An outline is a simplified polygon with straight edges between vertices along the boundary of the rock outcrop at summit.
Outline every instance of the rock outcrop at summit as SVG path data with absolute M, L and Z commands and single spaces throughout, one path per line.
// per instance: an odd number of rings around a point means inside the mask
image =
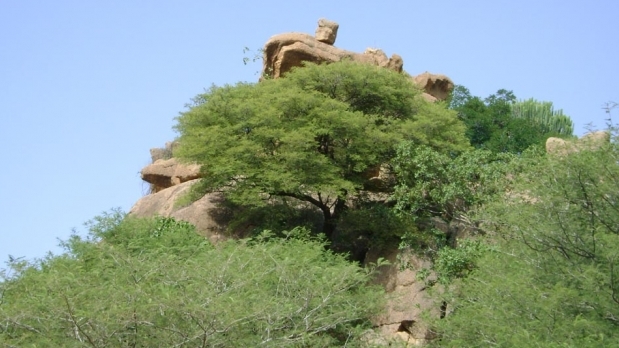
M 395 53 L 389 58 L 381 49 L 369 48 L 362 53 L 358 53 L 338 48 L 334 46 L 339 26 L 337 23 L 324 19 L 319 19 L 318 26 L 315 36 L 303 33 L 286 33 L 273 36 L 267 42 L 264 47 L 262 77 L 277 78 L 281 77 L 292 68 L 302 66 L 303 62 L 322 63 L 330 63 L 348 59 L 354 61 L 391 69 L 397 72 L 404 73 L 403 68 L 404 63 L 402 57 Z M 426 72 L 411 79 L 426 92 L 421 96 L 428 101 L 445 100 L 454 87 L 454 83 L 446 75 L 437 75 Z
M 395 54 L 389 59 L 382 50 L 374 49 L 369 49 L 362 53 L 357 53 L 341 49 L 320 41 L 316 38 L 308 34 L 302 33 L 285 33 L 274 36 L 265 44 L 262 76 L 268 76 L 272 78 L 279 78 L 294 67 L 302 66 L 302 62 L 311 62 L 315 63 L 332 62 L 337 62 L 345 59 L 390 68 L 401 73 L 403 65 L 403 61 L 401 57 Z
M 339 28 L 339 24 L 337 23 L 323 18 L 318 21 L 318 27 L 315 34 L 316 39 L 321 42 L 331 45 L 334 44 L 337 36 L 337 32 Z
M 151 184 L 150 193 L 156 193 L 167 188 L 189 181 L 196 179 L 200 177 L 200 166 L 196 164 L 186 164 L 180 163 L 172 156 L 173 150 L 178 144 L 177 142 L 167 142 L 163 148 L 154 148 L 150 149 L 151 159 L 152 162 L 141 170 L 141 179 Z

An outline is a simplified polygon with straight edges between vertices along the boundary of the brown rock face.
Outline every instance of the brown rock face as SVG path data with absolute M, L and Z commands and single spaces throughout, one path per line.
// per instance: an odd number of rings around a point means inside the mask
M 371 63 L 380 67 L 388 68 L 397 72 L 401 73 L 403 70 L 403 61 L 402 57 L 394 53 L 390 59 L 381 49 L 367 48 L 363 54 L 364 55 L 370 57 Z
M 565 140 L 560 138 L 550 137 L 547 140 L 545 145 L 547 153 L 550 154 L 563 155 L 574 152 L 576 151 L 574 143 Z
M 393 70 L 397 72 L 402 73 L 403 71 L 403 58 L 397 54 L 393 54 L 392 56 L 387 63 L 385 67 Z
M 429 269 L 431 265 L 430 261 L 422 259 L 414 255 L 401 255 L 399 262 L 397 257 L 399 250 L 395 246 L 392 250 L 382 251 L 370 251 L 366 258 L 366 262 L 376 262 L 379 256 L 386 258 L 391 264 L 380 268 L 375 279 L 375 283 L 383 285 L 388 295 L 386 310 L 372 320 L 379 334 L 388 339 L 404 340 L 409 344 L 415 346 L 422 345 L 435 338 L 435 334 L 423 324 L 421 316 L 424 311 L 428 310 L 436 316 L 440 314 L 434 303 L 427 294 L 425 290 L 427 286 L 423 281 L 418 279 L 417 274 L 422 269 Z M 400 270 L 400 263 L 404 259 L 409 265 L 404 270 Z
M 445 100 L 449 95 L 454 88 L 454 84 L 452 80 L 448 77 L 444 75 L 436 74 L 431 74 L 427 72 L 421 74 L 414 77 L 415 83 L 423 89 L 424 89 L 426 93 L 439 100 Z
M 316 40 L 330 45 L 334 44 L 337 36 L 337 32 L 339 27 L 338 23 L 322 18 L 318 22 L 318 27 L 316 31 L 315 36 Z
M 293 68 L 302 66 L 303 62 L 322 63 L 338 62 L 345 59 L 386 68 L 402 73 L 404 63 L 401 56 L 394 54 L 389 58 L 381 49 L 368 48 L 362 54 L 333 47 L 339 26 L 337 23 L 324 19 L 319 19 L 315 37 L 302 33 L 287 33 L 276 35 L 270 38 L 264 46 L 262 78 L 280 78 Z M 426 72 L 411 79 L 425 91 L 421 97 L 430 102 L 447 99 L 455 84 L 446 75 L 431 74 Z
M 141 174 L 142 179 L 150 183 L 152 188 L 151 192 L 155 193 L 172 186 L 196 179 L 200 177 L 200 166 L 196 164 L 188 165 L 180 163 L 174 158 L 168 159 L 158 159 L 153 164 L 149 165 L 142 169 Z
M 363 174 L 367 181 L 365 189 L 371 192 L 389 192 L 390 188 L 392 188 L 395 183 L 395 175 L 391 166 L 384 164 L 383 165 L 372 167 L 367 169 Z
M 325 63 L 337 62 L 345 59 L 390 68 L 397 71 L 402 71 L 403 62 L 401 56 L 393 55 L 390 59 L 380 50 L 375 50 L 371 49 L 362 54 L 340 49 L 320 41 L 308 34 L 300 33 L 286 33 L 273 36 L 265 43 L 264 51 L 262 77 L 267 76 L 273 78 L 279 78 L 294 67 L 302 66 L 302 62 Z
M 156 193 L 142 197 L 130 210 L 129 215 L 139 217 L 146 217 L 157 216 L 172 217 L 176 219 L 186 221 L 194 225 L 200 233 L 208 237 L 211 242 L 216 242 L 226 238 L 225 231 L 228 224 L 231 218 L 231 213 L 220 205 L 224 198 L 218 193 L 207 194 L 199 200 L 185 207 L 178 207 L 175 205 L 178 199 L 188 192 L 191 186 L 199 180 L 193 180 L 164 189 Z

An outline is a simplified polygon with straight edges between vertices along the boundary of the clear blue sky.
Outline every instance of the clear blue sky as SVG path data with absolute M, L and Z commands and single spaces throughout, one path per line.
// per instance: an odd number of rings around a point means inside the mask
M 3 164 L 0 170 L 0 261 L 12 256 L 40 257 L 50 250 L 58 253 L 57 238 L 66 239 L 74 228 L 83 232 L 82 222 L 115 206 L 127 211 L 148 189 L 139 178 L 139 170 L 149 162 L 149 149 L 174 139 L 174 118 L 190 99 L 211 85 L 257 80 L 260 64 L 243 66 L 243 47 L 259 49 L 271 35 L 292 31 L 313 33 L 320 16 L 339 22 L 338 47 L 361 52 L 368 47 L 382 48 L 387 54 L 398 53 L 404 58 L 405 70 L 414 75 L 426 71 L 445 74 L 483 98 L 501 88 L 513 90 L 517 97 L 551 101 L 574 119 L 578 134 L 583 134 L 585 124 L 591 122 L 603 127 L 605 115 L 601 107 L 606 101 L 619 101 L 618 1 L 549 0 L 523 1 L 457 0 L 431 1 L 395 0 L 383 3 L 372 1 L 207 1 L 57 0 L 53 1 L 1 0 L 0 13 L 0 158 Z

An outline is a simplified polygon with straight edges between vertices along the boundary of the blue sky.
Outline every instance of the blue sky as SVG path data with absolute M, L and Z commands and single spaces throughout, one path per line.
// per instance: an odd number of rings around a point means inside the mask
M 136 1 L 126 0 L 88 1 L 50 1 L 4 0 L 0 1 L 0 157 L 3 163 L 0 169 L 0 261 L 12 256 L 41 257 L 48 251 L 59 252 L 57 238 L 66 239 L 74 228 L 83 232 L 82 223 L 116 206 L 126 211 L 148 190 L 139 178 L 139 170 L 150 162 L 149 149 L 174 139 L 174 119 L 192 97 L 211 85 L 257 80 L 260 63 L 243 65 L 243 48 L 259 49 L 271 35 L 292 31 L 314 33 L 319 18 L 324 17 L 340 23 L 336 47 L 362 52 L 368 47 L 381 48 L 389 55 L 397 53 L 403 57 L 405 70 L 414 75 L 427 71 L 446 74 L 482 98 L 502 88 L 513 90 L 517 97 L 551 101 L 574 119 L 577 133 L 582 135 L 588 122 L 602 127 L 606 116 L 601 107 L 607 101 L 619 101 L 618 34 L 619 1 L 603 0 L 594 2 L 569 0 L 469 1 L 325 1 Z

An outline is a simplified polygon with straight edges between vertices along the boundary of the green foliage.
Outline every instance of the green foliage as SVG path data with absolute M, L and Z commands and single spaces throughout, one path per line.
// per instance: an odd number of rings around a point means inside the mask
M 564 115 L 562 110 L 554 110 L 552 102 L 541 102 L 532 98 L 530 99 L 516 102 L 511 105 L 513 117 L 526 119 L 532 121 L 545 131 L 547 133 L 570 137 L 573 135 L 573 123 L 570 117 L 566 115 Z
M 395 210 L 381 202 L 364 202 L 353 209 L 346 210 L 341 218 L 336 235 L 333 239 L 333 243 L 332 247 L 336 250 L 350 253 L 353 260 L 363 260 L 368 249 L 373 248 L 379 250 L 384 247 L 393 245 L 398 243 L 403 236 L 411 234 L 416 234 L 417 230 L 414 219 L 411 216 L 403 214 L 398 214 Z
M 613 143 L 594 151 L 584 151 L 564 157 L 541 157 L 538 163 L 518 178 L 517 185 L 508 195 L 487 206 L 480 217 L 484 219 L 484 228 L 495 237 L 497 245 L 478 262 L 477 269 L 443 295 L 454 312 L 445 320 L 437 323 L 443 336 L 438 345 L 452 347 L 485 345 L 507 347 L 615 347 L 619 345 L 619 236 L 619 164 L 619 151 Z
M 266 234 L 248 242 L 232 241 L 213 246 L 197 235 L 190 225 L 168 218 L 144 219 L 122 218 L 123 214 L 115 212 L 96 219 L 90 226 L 90 234 L 85 238 L 74 236 L 66 243 L 68 254 L 50 257 L 31 264 L 13 259 L 2 275 L 0 286 L 0 343 L 9 347 L 174 347 L 317 347 L 346 345 L 355 346 L 359 331 L 368 324 L 367 318 L 380 308 L 380 290 L 367 284 L 369 272 L 326 250 L 324 241 L 311 237 L 307 230 L 296 229 L 284 234 L 286 238 L 271 238 Z
M 543 145 L 547 138 L 551 136 L 571 137 L 573 132 L 573 124 L 569 116 L 563 114 L 561 110 L 554 110 L 551 102 L 542 102 L 531 99 L 517 102 L 513 92 L 502 89 L 483 100 L 481 98 L 472 96 L 464 86 L 456 86 L 451 97 L 450 107 L 458 112 L 459 116 L 467 126 L 467 135 L 474 147 L 486 149 L 496 152 L 503 152 L 520 153 L 532 145 Z
M 462 85 L 455 85 L 454 88 L 448 98 L 447 101 L 450 109 L 458 110 L 466 105 L 470 101 L 474 98 L 468 89 Z
M 433 261 L 433 268 L 441 284 L 448 284 L 456 278 L 463 277 L 475 268 L 475 261 L 484 249 L 483 242 L 464 240 L 456 243 L 454 236 L 433 226 L 437 219 L 449 230 L 452 221 L 475 231 L 477 224 L 469 217 L 473 211 L 498 195 L 503 195 L 510 185 L 508 174 L 514 174 L 520 170 L 518 163 L 522 160 L 511 154 L 494 152 L 479 149 L 465 152 L 456 157 L 434 151 L 430 148 L 409 143 L 403 143 L 398 148 L 397 155 L 393 162 L 398 183 L 393 196 L 396 201 L 395 210 L 402 216 L 407 216 L 428 225 L 420 231 L 412 230 L 403 234 L 400 249 L 412 249 Z
M 437 272 L 438 281 L 444 285 L 448 284 L 458 278 L 464 278 L 477 267 L 477 260 L 490 248 L 479 240 L 464 239 L 458 243 L 457 247 L 445 247 L 438 251 L 438 254 L 434 261 L 433 269 Z
M 502 152 L 502 150 L 496 148 L 490 144 L 497 144 L 496 138 L 502 134 L 506 134 L 501 130 L 509 125 L 510 118 L 510 104 L 516 99 L 511 91 L 500 90 L 494 95 L 490 96 L 484 100 L 478 97 L 472 96 L 468 90 L 463 86 L 456 86 L 453 92 L 450 106 L 456 111 L 467 127 L 466 135 L 474 147 L 488 149 L 497 152 Z M 504 139 L 500 144 L 507 144 Z
M 263 205 L 273 196 L 291 197 L 313 204 L 323 212 L 325 222 L 323 230 L 330 238 L 349 197 L 361 190 L 368 179 L 363 173 L 386 162 L 394 155 L 394 146 L 404 139 L 442 151 L 458 152 L 467 148 L 464 127 L 453 112 L 439 105 L 428 103 L 417 97 L 420 92 L 407 77 L 386 69 L 350 62 L 343 62 L 328 65 L 311 64 L 288 73 L 285 78 L 264 81 L 258 84 L 238 84 L 234 86 L 213 87 L 205 93 L 196 97 L 191 108 L 179 116 L 176 128 L 180 134 L 180 147 L 174 156 L 202 164 L 203 184 L 196 187 L 200 193 L 226 188 L 225 193 L 233 202 L 246 205 Z
M 233 216 L 228 226 L 228 231 L 246 231 L 242 236 L 254 236 L 261 233 L 265 230 L 278 231 L 284 231 L 296 227 L 304 227 L 313 232 L 317 233 L 321 230 L 323 221 L 323 214 L 313 206 L 308 204 L 302 204 L 289 198 L 284 197 L 280 199 L 272 198 L 271 204 L 256 206 L 242 206 L 232 203 L 228 203 L 229 208 L 232 212 Z
M 419 217 L 440 216 L 449 221 L 458 215 L 464 213 L 470 208 L 489 200 L 495 194 L 504 192 L 507 184 L 506 177 L 514 156 L 507 154 L 494 153 L 486 150 L 477 150 L 465 152 L 455 158 L 427 147 L 408 142 L 400 145 L 393 163 L 398 183 L 395 189 L 394 197 L 397 201 L 396 209 Z
M 500 246 L 497 251 L 488 253 L 477 262 L 477 268 L 468 277 L 456 281 L 451 292 L 443 296 L 452 312 L 444 319 L 435 322 L 442 338 L 433 344 L 439 347 L 468 347 L 489 346 L 512 347 L 616 347 L 619 342 L 616 334 L 617 326 L 594 311 L 588 299 L 601 296 L 595 292 L 586 294 L 584 290 L 572 287 L 551 274 L 541 273 L 536 269 L 544 259 L 543 255 L 538 254 L 534 256 L 521 245 Z

